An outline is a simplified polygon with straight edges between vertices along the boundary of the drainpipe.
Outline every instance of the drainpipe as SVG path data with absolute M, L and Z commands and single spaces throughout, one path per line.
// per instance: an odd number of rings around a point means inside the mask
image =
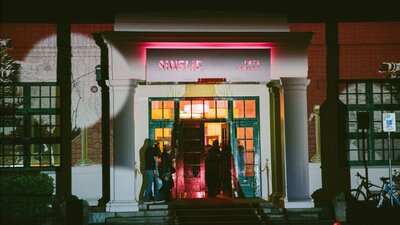
M 98 200 L 98 205 L 104 207 L 110 200 L 110 107 L 109 92 L 109 88 L 106 83 L 109 77 L 108 74 L 108 49 L 102 38 L 101 34 L 95 32 L 93 35 L 97 45 L 101 48 L 101 65 L 96 67 L 96 80 L 101 88 L 102 120 L 102 198 Z

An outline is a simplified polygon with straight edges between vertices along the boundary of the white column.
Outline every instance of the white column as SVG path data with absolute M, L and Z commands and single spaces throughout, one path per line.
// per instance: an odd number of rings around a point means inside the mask
M 111 115 L 113 123 L 113 152 L 110 175 L 110 201 L 107 205 L 107 212 L 119 212 L 138 211 L 138 203 L 135 199 L 134 168 L 135 157 L 134 150 L 134 95 L 137 82 L 133 80 L 110 80 L 110 98 Z
M 281 78 L 284 92 L 285 135 L 286 176 L 287 202 L 285 203 L 285 207 L 312 207 L 309 189 L 309 176 L 308 143 L 308 125 L 307 120 L 308 116 L 307 111 L 307 86 L 310 82 L 307 78 Z

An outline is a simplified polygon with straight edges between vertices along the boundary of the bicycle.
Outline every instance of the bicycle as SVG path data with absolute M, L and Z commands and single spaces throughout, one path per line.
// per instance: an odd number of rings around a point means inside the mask
M 381 181 L 383 182 L 379 196 L 379 201 L 377 205 L 377 208 L 380 208 L 382 205 L 384 200 L 389 200 L 391 204 L 392 207 L 394 207 L 393 202 L 397 203 L 398 206 L 400 206 L 400 200 L 396 197 L 398 190 L 394 189 L 392 184 L 389 182 L 389 178 L 387 177 L 380 177 Z
M 371 187 L 375 187 L 381 189 L 381 186 L 376 185 L 370 182 L 371 181 L 366 182 L 366 177 L 365 177 L 361 175 L 357 172 L 355 176 L 357 176 L 361 182 L 359 185 L 356 189 L 351 189 L 351 195 L 355 197 L 356 200 L 361 201 L 376 200 L 378 202 L 381 191 L 377 190 L 375 191 L 371 191 L 370 189 Z M 365 192 L 362 190 L 365 189 Z

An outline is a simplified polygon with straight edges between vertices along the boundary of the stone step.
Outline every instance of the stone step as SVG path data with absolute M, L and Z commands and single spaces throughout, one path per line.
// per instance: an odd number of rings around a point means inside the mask
M 276 224 L 311 224 L 322 225 L 333 224 L 332 214 L 329 209 L 321 208 L 296 208 L 286 209 L 273 207 L 269 202 L 245 199 L 217 200 L 199 200 L 188 199 L 184 200 L 176 200 L 172 202 L 159 204 L 148 204 L 150 205 L 139 204 L 139 212 L 113 213 L 92 212 L 90 216 L 90 224 L 135 224 L 159 224 L 180 225 L 185 224 L 189 225 L 218 224 Z M 95 215 L 97 213 L 101 214 Z
M 155 224 L 266 224 L 258 218 L 254 217 L 250 218 L 249 217 L 240 219 L 239 216 L 234 217 L 230 218 L 218 218 L 217 216 L 213 217 L 189 217 L 182 218 L 184 217 L 177 217 L 173 218 L 169 217 L 131 217 L 121 218 L 115 217 L 106 219 L 105 224 L 136 224 L 140 223 Z

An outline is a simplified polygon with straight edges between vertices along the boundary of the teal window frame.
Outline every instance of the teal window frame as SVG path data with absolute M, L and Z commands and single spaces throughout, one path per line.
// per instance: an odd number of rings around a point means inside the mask
M 392 160 L 392 165 L 400 165 L 400 98 L 396 99 L 396 92 L 394 86 L 400 87 L 400 79 L 377 79 L 373 80 L 339 80 L 339 100 L 343 102 L 346 106 L 346 127 L 347 141 L 348 159 L 350 165 L 359 166 L 363 166 L 363 151 L 365 147 L 367 165 L 374 166 L 384 166 L 388 164 L 388 133 L 382 131 L 382 113 L 396 113 L 396 125 L 397 131 L 390 133 L 391 142 Z M 358 129 L 357 124 L 357 112 L 366 112 L 369 116 L 369 125 L 368 129 Z
M 60 143 L 61 143 L 60 132 L 60 105 L 59 86 L 54 82 L 18 82 L 14 83 L 0 83 L 0 99 L 1 103 L 0 126 L 0 169 L 21 169 L 52 168 L 60 166 L 61 162 Z M 5 106 L 7 102 L 14 106 L 9 107 Z

